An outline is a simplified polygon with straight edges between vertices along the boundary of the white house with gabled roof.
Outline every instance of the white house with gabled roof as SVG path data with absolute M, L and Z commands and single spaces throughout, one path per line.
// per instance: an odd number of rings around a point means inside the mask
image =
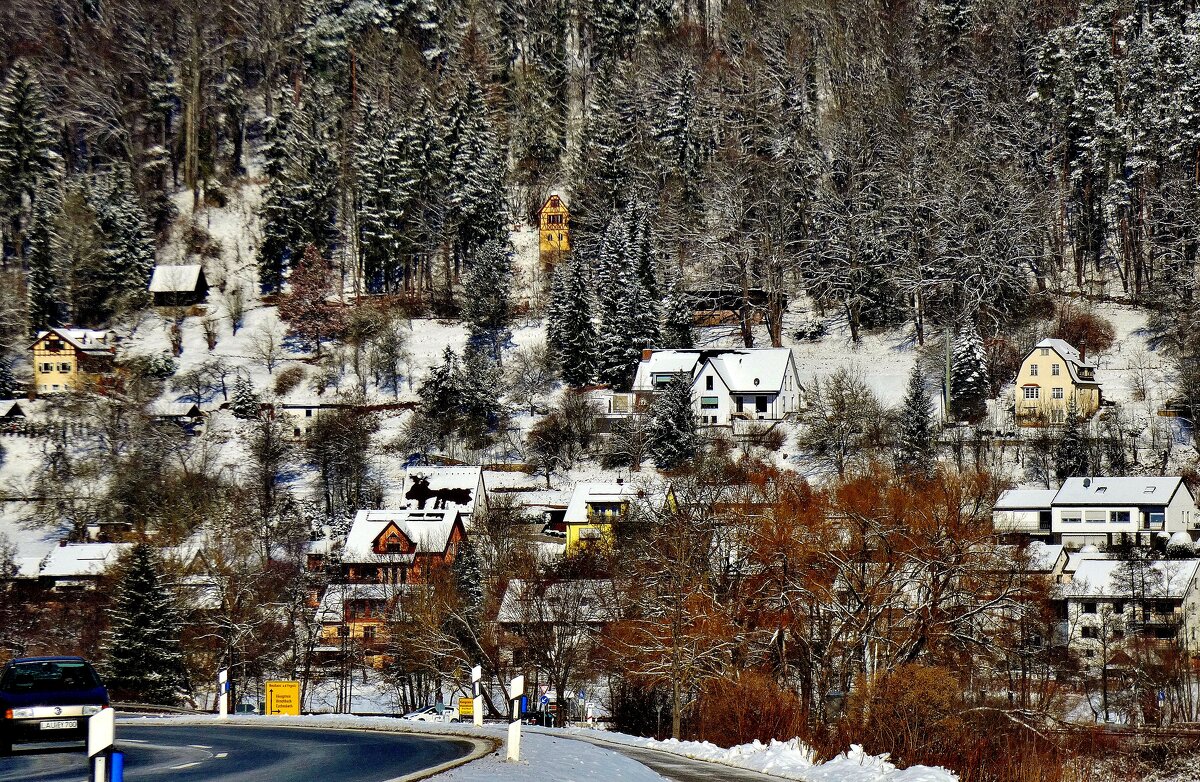
M 631 389 L 639 401 L 646 403 L 675 377 L 682 375 L 691 379 L 694 410 L 700 425 L 729 426 L 734 419 L 779 421 L 803 408 L 804 393 L 790 348 L 744 348 L 713 350 L 645 350 Z

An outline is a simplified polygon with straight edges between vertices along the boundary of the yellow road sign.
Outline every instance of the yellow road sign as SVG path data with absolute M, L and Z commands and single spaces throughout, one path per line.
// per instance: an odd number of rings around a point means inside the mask
M 299 716 L 300 712 L 299 681 L 269 681 L 265 683 L 266 693 L 266 702 L 265 715 L 286 715 Z
M 474 713 L 474 703 L 473 698 L 467 697 L 460 697 L 458 700 L 458 709 L 459 717 L 473 717 Z

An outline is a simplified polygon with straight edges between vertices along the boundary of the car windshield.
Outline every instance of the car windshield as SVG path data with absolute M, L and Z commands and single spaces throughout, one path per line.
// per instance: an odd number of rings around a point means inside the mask
M 0 690 L 16 693 L 35 693 L 93 689 L 101 685 L 88 663 L 80 661 L 37 661 L 39 662 L 18 663 L 9 668 L 0 682 Z

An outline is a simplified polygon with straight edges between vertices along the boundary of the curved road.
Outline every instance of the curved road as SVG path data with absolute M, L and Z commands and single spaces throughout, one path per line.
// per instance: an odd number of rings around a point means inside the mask
M 121 723 L 118 727 L 117 748 L 126 754 L 126 778 L 132 782 L 180 781 L 261 782 L 265 780 L 285 780 L 289 782 L 385 782 L 465 756 L 472 750 L 471 742 L 373 731 L 263 727 L 207 726 L 142 726 Z M 16 746 L 14 757 L 0 759 L 0 782 L 82 782 L 88 778 L 87 765 L 82 744 L 68 746 Z

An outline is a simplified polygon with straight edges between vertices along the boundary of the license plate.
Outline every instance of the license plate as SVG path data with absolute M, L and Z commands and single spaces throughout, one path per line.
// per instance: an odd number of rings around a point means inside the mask
M 40 722 L 40 730 L 50 730 L 73 729 L 78 728 L 78 720 L 53 720 Z

